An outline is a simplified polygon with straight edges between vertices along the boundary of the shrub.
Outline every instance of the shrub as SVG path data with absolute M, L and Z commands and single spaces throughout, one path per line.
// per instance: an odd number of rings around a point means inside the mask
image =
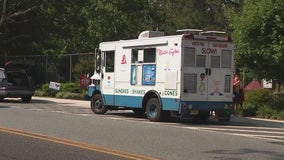
M 36 90 L 34 94 L 35 96 L 39 96 L 42 97 L 46 96 L 45 92 L 44 92 L 40 90 Z
M 257 109 L 256 105 L 250 102 L 245 102 L 242 107 L 241 110 L 241 115 L 246 117 L 255 116 L 256 116 Z
M 284 98 L 283 94 L 273 94 L 272 91 L 266 90 L 255 90 L 251 91 L 247 91 L 245 95 L 245 101 L 241 110 L 241 114 L 244 116 L 256 116 L 262 118 L 280 119 L 284 119 Z
M 284 120 L 284 111 L 280 112 L 277 114 L 277 119 L 281 119 Z
M 263 90 L 256 90 L 246 91 L 245 94 L 245 100 L 242 108 L 241 109 L 241 114 L 244 116 L 255 116 L 259 114 L 260 113 L 264 116 L 264 112 L 268 110 L 266 109 L 265 111 L 263 108 L 261 112 L 259 112 L 258 112 L 261 107 L 262 109 L 265 105 L 265 108 L 268 108 L 274 104 L 273 97 L 274 97 L 272 92 L 271 91 L 262 89 Z
M 284 111 L 284 94 L 282 93 L 278 93 L 274 94 L 275 107 L 277 110 L 281 110 Z
M 84 97 L 84 95 L 80 93 L 76 93 L 66 92 L 59 92 L 56 94 L 56 98 L 72 99 L 83 99 Z
M 45 83 L 47 84 L 43 84 L 41 88 L 42 89 L 37 90 L 35 93 L 35 95 L 41 96 L 54 97 L 56 96 L 54 95 L 56 95 L 58 91 L 56 90 L 50 89 L 49 87 L 49 83 Z
M 265 105 L 263 105 L 263 106 L 259 108 L 257 112 L 257 116 L 263 118 L 271 118 L 276 115 L 276 111 L 269 106 Z
M 80 88 L 80 84 L 76 83 L 63 83 L 61 86 L 61 92 L 65 92 L 76 93 L 82 93 L 82 89 Z
M 81 89 L 79 84 L 77 83 L 62 83 L 61 86 L 60 91 L 59 91 L 52 89 L 49 88 L 49 83 L 45 83 L 47 84 L 43 84 L 41 88 L 35 91 L 35 95 L 38 96 L 54 97 L 61 98 L 67 98 L 72 99 L 70 98 L 79 99 L 84 99 L 85 93 L 86 95 L 86 90 Z
M 273 97 L 274 97 L 272 92 L 268 90 L 262 89 L 260 90 L 256 90 L 246 91 L 245 94 L 245 102 L 250 103 L 254 105 L 258 108 L 258 106 L 261 106 L 265 104 L 270 106 L 273 105 Z

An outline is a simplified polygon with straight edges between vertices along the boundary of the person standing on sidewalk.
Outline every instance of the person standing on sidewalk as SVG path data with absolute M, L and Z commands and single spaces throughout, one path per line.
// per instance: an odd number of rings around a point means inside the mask
M 235 115 L 238 116 L 240 115 L 240 109 L 243 103 L 244 99 L 244 94 L 243 87 L 242 83 L 240 79 L 240 75 L 239 74 L 235 74 L 234 76 L 233 83 L 233 91 L 234 97 L 233 101 L 235 104 Z

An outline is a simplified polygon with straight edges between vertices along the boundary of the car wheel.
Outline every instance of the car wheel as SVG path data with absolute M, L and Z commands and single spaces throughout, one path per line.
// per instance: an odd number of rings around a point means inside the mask
M 21 98 L 23 102 L 30 102 L 32 98 L 31 96 L 26 96 Z

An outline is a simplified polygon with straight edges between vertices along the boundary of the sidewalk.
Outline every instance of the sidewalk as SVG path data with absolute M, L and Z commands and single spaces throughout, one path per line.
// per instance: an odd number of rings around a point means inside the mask
M 263 119 L 259 118 L 251 117 L 235 117 L 231 118 L 230 122 L 242 123 L 251 125 L 256 126 L 269 127 L 273 127 L 284 128 L 284 121 L 282 120 Z
M 78 106 L 83 107 L 90 108 L 90 101 L 86 100 L 81 100 L 65 99 L 56 98 L 46 97 L 38 97 L 34 96 L 33 95 L 32 100 L 37 100 L 46 101 L 55 102 L 61 104 L 68 104 L 70 106 Z

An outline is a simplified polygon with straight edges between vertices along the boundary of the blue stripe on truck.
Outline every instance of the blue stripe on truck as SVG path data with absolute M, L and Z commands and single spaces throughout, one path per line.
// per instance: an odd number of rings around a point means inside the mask
M 116 103 L 115 106 L 129 107 L 134 108 L 142 108 L 142 105 L 143 97 L 139 96 L 131 96 L 119 95 L 113 96 L 115 95 L 109 95 L 105 94 L 104 96 L 103 94 L 104 100 L 106 103 L 106 105 L 114 105 L 114 101 Z M 179 110 L 179 106 L 180 102 L 178 99 L 172 98 L 161 98 L 163 106 L 163 110 L 177 111 Z

